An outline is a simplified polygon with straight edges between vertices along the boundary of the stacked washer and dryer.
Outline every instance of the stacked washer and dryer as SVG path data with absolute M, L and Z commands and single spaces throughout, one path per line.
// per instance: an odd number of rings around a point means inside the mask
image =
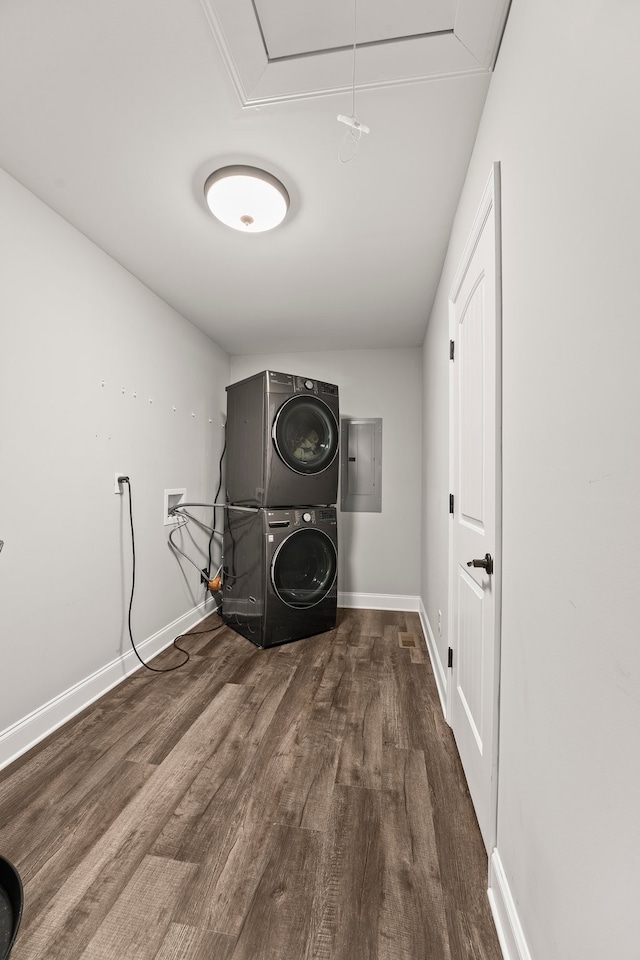
M 264 648 L 331 630 L 336 624 L 338 551 L 336 510 L 338 477 L 339 421 L 338 387 L 333 384 L 273 371 L 266 371 L 227 387 L 226 508 L 225 513 L 222 620 L 257 645 Z

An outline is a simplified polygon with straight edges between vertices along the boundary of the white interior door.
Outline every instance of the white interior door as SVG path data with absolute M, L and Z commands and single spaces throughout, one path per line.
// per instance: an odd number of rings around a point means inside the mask
M 494 166 L 450 294 L 450 319 L 453 359 L 451 365 L 451 476 L 453 499 L 450 577 L 451 664 L 448 688 L 448 713 L 487 851 L 492 852 L 496 837 L 500 596 L 501 471 L 500 328 L 499 164 Z

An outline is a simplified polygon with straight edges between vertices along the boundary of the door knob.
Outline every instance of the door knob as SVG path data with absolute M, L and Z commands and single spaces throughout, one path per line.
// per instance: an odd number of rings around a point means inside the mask
M 490 554 L 488 552 L 483 559 L 474 559 L 467 562 L 468 567 L 484 568 L 490 576 L 493 572 L 493 560 Z

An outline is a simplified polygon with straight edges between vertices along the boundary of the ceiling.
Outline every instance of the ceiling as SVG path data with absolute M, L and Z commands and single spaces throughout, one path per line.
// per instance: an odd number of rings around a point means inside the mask
M 0 165 L 231 354 L 419 345 L 422 341 L 510 0 L 358 0 L 356 9 L 342 0 L 91 0 L 2 0 L 0 7 Z M 272 233 L 244 235 L 221 225 L 207 212 L 203 184 L 214 168 L 235 163 L 259 165 L 281 179 L 292 198 L 287 220 Z M 371 129 L 354 145 L 336 115 L 354 115 Z M 354 25 L 357 32 L 354 99 Z

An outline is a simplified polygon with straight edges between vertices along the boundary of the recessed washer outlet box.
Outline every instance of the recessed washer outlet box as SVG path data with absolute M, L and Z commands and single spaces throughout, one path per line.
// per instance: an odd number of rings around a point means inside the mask
M 186 502 L 186 488 L 173 488 L 164 490 L 164 506 L 163 519 L 164 525 L 173 525 L 180 522 L 180 517 L 170 513 L 170 511 L 182 503 Z

